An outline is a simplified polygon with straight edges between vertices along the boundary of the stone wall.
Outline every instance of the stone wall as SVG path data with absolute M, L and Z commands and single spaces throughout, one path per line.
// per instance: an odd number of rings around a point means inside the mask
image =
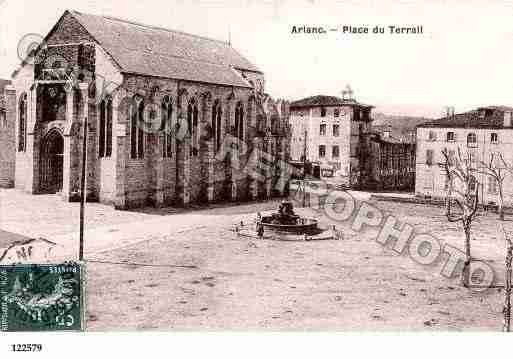
M 0 157 L 0 188 L 9 188 L 14 186 L 15 172 L 15 165 L 16 147 L 15 133 L 16 115 L 15 111 L 16 105 L 16 97 L 13 89 L 8 89 L 4 94 L 0 94 L 0 96 L 4 95 L 6 110 L 2 115 L 5 116 L 5 120 L 2 119 L 0 114 L 0 146 L 1 150 Z
M 70 13 L 66 12 L 61 19 L 52 30 L 47 39 L 47 45 L 78 43 L 83 42 L 93 42 L 94 40 L 84 28 Z
M 107 157 L 99 157 L 99 145 L 96 144 L 93 156 L 96 159 L 94 164 L 96 173 L 95 190 L 100 202 L 110 204 L 115 202 L 116 194 L 116 169 L 117 147 L 116 124 L 118 121 L 118 111 L 116 111 L 120 104 L 120 98 L 115 95 L 116 89 L 123 83 L 123 77 L 114 61 L 111 58 L 100 46 L 95 46 L 95 77 L 96 81 L 95 86 L 96 90 L 95 97 L 96 112 L 99 113 L 100 102 L 110 96 L 112 100 L 113 111 L 112 116 L 113 125 L 112 150 L 111 156 Z M 99 128 L 99 116 L 96 116 L 96 127 Z
M 33 171 L 38 167 L 38 161 L 34 160 L 38 157 L 33 152 L 33 148 L 38 148 L 39 142 L 38 136 L 34 134 L 34 129 L 36 122 L 36 109 L 32 102 L 37 90 L 31 90 L 34 80 L 34 66 L 27 64 L 16 72 L 12 79 L 14 102 L 12 98 L 7 110 L 15 121 L 15 147 L 16 151 L 15 180 L 15 187 L 31 193 L 35 192 L 38 180 L 33 178 Z M 19 124 L 19 117 L 18 105 L 21 97 L 25 92 L 28 98 L 27 123 L 27 144 L 26 151 L 22 152 L 18 152 Z
M 126 199 L 123 204 L 125 207 L 139 206 L 144 203 L 163 204 L 158 202 L 172 202 L 178 204 L 197 203 L 207 201 L 209 182 L 213 182 L 213 201 L 228 199 L 231 177 L 228 157 L 221 155 L 213 159 L 215 178 L 209 179 L 208 167 L 211 156 L 208 145 L 213 139 L 202 139 L 197 154 L 192 152 L 190 139 L 174 139 L 172 158 L 162 158 L 162 134 L 146 134 L 145 159 L 130 159 L 130 147 L 126 145 L 118 155 L 118 162 L 122 156 L 126 164 L 126 181 L 123 186 Z M 159 109 L 163 96 L 169 96 L 173 106 L 173 123 L 177 123 L 179 114 L 186 119 L 187 104 L 194 99 L 198 107 L 200 132 L 211 125 L 211 108 L 216 100 L 220 101 L 223 112 L 222 134 L 229 133 L 234 125 L 235 104 L 240 100 L 247 111 L 251 98 L 252 89 L 236 88 L 165 79 L 150 78 L 142 76 L 126 75 L 123 85 L 124 96 L 128 97 L 138 94 L 144 98 L 145 104 L 155 104 Z M 118 123 L 123 124 L 125 131 L 124 135 L 126 144 L 129 145 L 130 135 L 129 115 L 126 111 L 118 114 Z M 245 178 L 236 183 L 237 191 L 247 191 L 249 181 Z M 253 121 L 248 110 L 245 123 L 246 130 Z M 247 160 L 248 153 L 240 158 L 243 163 Z M 158 179 L 159 173 L 162 178 Z M 251 150 L 251 140 L 249 144 Z

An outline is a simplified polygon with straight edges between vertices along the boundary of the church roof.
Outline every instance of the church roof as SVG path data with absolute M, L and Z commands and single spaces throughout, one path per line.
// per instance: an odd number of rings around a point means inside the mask
M 290 105 L 291 108 L 309 107 L 332 106 L 349 106 L 366 107 L 371 108 L 372 106 L 362 104 L 353 99 L 344 99 L 334 96 L 318 95 L 305 98 L 292 102 Z
M 245 79 L 235 69 L 261 73 L 259 69 L 250 62 L 226 42 L 153 26 L 145 25 L 112 17 L 86 14 L 75 11 L 69 11 L 72 15 L 113 59 L 124 73 L 129 73 L 218 84 L 243 87 L 251 87 L 250 83 Z

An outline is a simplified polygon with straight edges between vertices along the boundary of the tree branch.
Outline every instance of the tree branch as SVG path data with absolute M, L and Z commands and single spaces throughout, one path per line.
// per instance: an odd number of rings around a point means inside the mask
M 478 199 L 479 187 L 476 185 L 475 195 L 474 204 L 472 211 L 469 216 L 468 216 L 470 220 L 472 219 L 477 211 L 478 205 Z

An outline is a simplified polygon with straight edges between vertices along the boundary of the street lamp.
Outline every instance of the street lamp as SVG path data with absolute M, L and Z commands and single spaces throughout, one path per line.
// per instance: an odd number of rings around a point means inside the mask
M 87 151 L 87 143 L 88 121 L 86 114 L 83 121 L 83 136 L 82 157 L 81 180 L 81 191 L 80 214 L 80 228 L 79 251 L 79 261 L 83 260 L 84 234 L 84 215 L 85 211 L 86 189 L 86 173 Z M 87 102 L 85 105 L 87 106 Z

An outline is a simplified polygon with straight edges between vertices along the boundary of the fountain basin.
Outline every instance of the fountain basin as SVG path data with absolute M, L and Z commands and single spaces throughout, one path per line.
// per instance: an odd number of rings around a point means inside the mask
M 275 223 L 275 216 L 263 216 L 261 222 L 266 230 L 272 230 L 278 232 L 282 232 L 300 234 L 306 234 L 318 231 L 318 222 L 316 219 L 308 218 L 297 218 L 295 223 Z

